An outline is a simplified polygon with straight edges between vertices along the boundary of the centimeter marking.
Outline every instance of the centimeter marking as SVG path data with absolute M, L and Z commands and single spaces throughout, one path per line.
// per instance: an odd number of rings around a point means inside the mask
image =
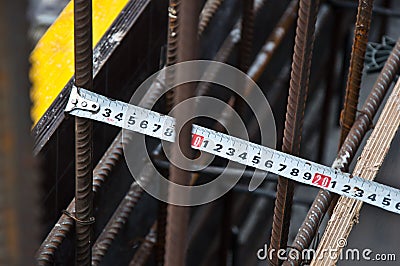
M 371 181 L 336 170 L 332 168 L 247 141 L 203 127 L 193 124 L 191 147 L 196 149 L 252 167 L 269 172 L 309 185 L 316 186 L 347 197 L 354 198 L 389 211 L 400 214 L 400 190 L 395 188 Z M 72 115 L 102 122 L 167 141 L 175 142 L 175 118 L 163 115 L 156 112 L 115 100 L 106 97 L 80 88 L 73 87 L 65 112 Z

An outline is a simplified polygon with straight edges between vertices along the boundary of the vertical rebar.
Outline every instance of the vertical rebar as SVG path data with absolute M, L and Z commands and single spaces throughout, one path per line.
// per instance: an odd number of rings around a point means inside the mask
M 296 33 L 293 60 L 288 101 L 285 124 L 282 151 L 291 154 L 298 155 L 300 151 L 300 146 L 305 107 L 308 90 L 309 77 L 313 47 L 316 18 L 318 11 L 319 0 L 301 0 L 299 8 Z M 282 177 L 278 177 L 277 196 L 275 204 L 270 250 L 274 249 L 276 251 L 282 248 L 286 248 L 288 236 L 291 212 L 291 208 L 294 190 L 294 182 Z M 279 265 L 280 261 L 275 251 L 270 259 L 273 265 Z
M 199 21 L 198 31 L 198 35 L 201 36 L 209 25 L 210 22 L 221 5 L 224 1 L 225 0 L 207 0 L 200 14 Z
M 166 244 L 165 247 L 165 266 L 184 266 L 186 262 L 187 236 L 188 230 L 189 208 L 169 204 L 167 211 Z M 197 35 L 199 14 L 200 8 L 200 1 L 190 1 L 186 0 L 181 2 L 179 10 L 179 30 L 177 52 L 177 56 L 178 62 L 182 62 L 196 59 L 198 43 Z M 176 119 L 176 128 L 181 129 L 175 142 L 172 146 L 172 154 L 173 158 L 178 158 L 179 148 L 185 156 L 190 157 L 191 151 L 190 143 L 192 126 L 191 123 L 186 123 L 186 119 L 193 111 L 189 106 L 185 106 L 185 111 L 173 114 Z M 190 185 L 191 173 L 183 170 L 171 164 L 170 171 L 170 181 L 182 185 Z M 174 94 L 174 106 L 193 95 L 195 90 L 195 84 L 191 83 L 187 83 L 177 87 Z M 170 197 L 177 194 L 170 186 L 169 193 Z
M 91 261 L 91 225 L 87 223 L 92 219 L 93 212 L 92 171 L 92 156 L 93 151 L 92 142 L 92 121 L 76 117 L 75 120 L 75 146 L 76 152 L 75 156 L 76 164 L 75 214 L 76 218 L 76 265 L 90 265 Z M 92 60 L 93 56 L 92 47 L 92 0 L 74 0 L 74 34 L 75 68 L 75 84 L 78 88 L 93 89 L 93 65 Z
M 242 0 L 242 13 L 240 37 L 238 56 L 238 66 L 240 70 L 246 73 L 250 67 L 253 43 L 254 21 L 254 0 Z M 223 198 L 223 208 L 222 219 L 220 227 L 221 228 L 219 252 L 219 265 L 227 265 L 228 253 L 231 246 L 232 207 L 234 204 L 234 199 L 233 192 L 229 191 Z M 243 102 L 237 102 L 236 107 L 240 114 L 244 112 L 244 106 Z M 236 102 L 233 95 L 231 98 L 232 103 Z
M 179 15 L 181 0 L 170 0 L 168 10 L 168 26 L 166 66 L 170 66 L 177 63 L 177 53 L 179 30 Z M 165 253 L 165 245 L 168 204 L 164 202 L 160 201 L 158 205 L 157 224 L 157 234 L 156 257 L 156 261 L 157 265 L 164 265 Z M 174 94 L 175 88 L 174 88 L 166 92 L 166 113 L 170 112 L 173 107 L 174 103 Z M 166 70 L 166 83 L 169 88 L 173 82 L 175 75 L 174 71 L 171 69 Z
M 341 170 L 346 169 L 352 160 L 367 131 L 369 130 L 375 115 L 394 79 L 400 68 L 400 38 L 392 51 L 363 106 L 358 117 L 341 147 L 335 161 L 334 160 L 333 167 Z M 317 196 L 313 202 L 302 225 L 299 230 L 292 245 L 300 253 L 305 249 L 309 247 L 317 231 L 322 220 L 332 201 L 334 194 L 324 190 L 320 190 Z M 284 265 L 300 265 L 301 259 L 296 260 L 289 258 L 288 262 L 285 262 Z
M 0 31 L 2 38 L 0 42 L 0 265 L 34 265 L 34 255 L 39 239 L 39 218 L 40 214 L 39 203 L 38 178 L 35 159 L 32 154 L 33 143 L 30 132 L 32 122 L 29 115 L 29 111 L 31 103 L 29 99 L 29 82 L 28 77 L 29 63 L 28 59 L 29 55 L 28 26 L 27 11 L 28 1 L 0 1 Z
M 345 101 L 341 115 L 341 133 L 339 146 L 340 148 L 354 122 L 356 116 L 362 73 L 364 65 L 364 61 L 370 27 L 373 4 L 373 0 L 359 0 L 358 12 L 355 26 L 353 43 L 350 62 L 349 72 L 346 87 Z

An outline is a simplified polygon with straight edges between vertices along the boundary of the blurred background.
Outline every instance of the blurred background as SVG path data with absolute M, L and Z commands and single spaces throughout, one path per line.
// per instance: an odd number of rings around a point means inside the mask
M 148 195 L 133 180 L 124 159 L 119 129 L 93 121 L 92 140 L 93 198 L 86 201 L 96 222 L 76 230 L 74 197 L 78 186 L 75 181 L 75 143 L 74 118 L 62 113 L 74 81 L 74 58 L 73 4 L 65 0 L 31 0 L 27 1 L 0 1 L 0 265 L 171 265 L 170 256 L 182 258 L 185 265 L 274 265 L 283 263 L 257 259 L 257 251 L 266 244 L 270 247 L 276 205 L 278 176 L 271 174 L 255 192 L 248 192 L 249 175 L 255 170 L 250 167 L 233 190 L 214 202 L 183 210 L 188 219 L 177 235 L 169 233 L 182 220 L 171 218 L 172 208 Z M 381 72 L 388 57 L 400 36 L 400 2 L 389 0 L 361 1 L 344 0 L 310 1 L 284 0 L 156 0 L 93 0 L 93 48 L 92 55 L 93 91 L 127 103 L 137 87 L 149 76 L 164 66 L 178 62 L 187 54 L 193 54 L 193 59 L 209 59 L 228 63 L 246 72 L 255 80 L 266 96 L 274 114 L 277 131 L 277 149 L 282 150 L 287 112 L 289 88 L 301 90 L 290 82 L 296 64 L 305 71 L 301 73 L 306 91 L 301 92 L 305 105 L 296 108 L 297 114 L 304 113 L 304 121 L 295 135 L 300 148 L 296 153 L 301 157 L 330 166 L 337 156 L 344 128 L 351 128 L 353 121 L 344 125 L 342 111 L 345 105 L 349 79 L 356 76 L 361 80 L 355 89 L 360 95 L 355 100 L 354 118 L 362 116 L 361 110 Z M 375 262 L 339 260 L 338 265 L 398 265 L 400 254 L 398 246 L 400 216 L 365 204 L 349 237 L 347 248 L 371 249 L 375 253 L 396 253 L 397 261 Z M 296 183 L 292 201 L 290 194 L 284 197 L 290 204 L 279 246 L 289 250 L 318 192 L 317 188 Z M 254 115 L 244 101 L 225 88 L 201 82 L 196 89 L 197 94 L 213 96 L 228 103 L 237 111 L 245 123 L 252 142 L 260 143 L 260 133 Z M 400 137 L 397 133 L 376 178 L 378 182 L 397 187 L 400 170 Z M 147 138 L 147 151 L 161 174 L 169 176 L 169 162 L 160 148 L 158 140 Z M 215 159 L 211 167 L 189 176 L 198 183 L 213 180 L 226 165 L 226 160 Z M 387 80 L 386 93 L 371 126 L 375 124 L 390 92 L 397 79 L 400 62 L 396 61 L 392 77 Z M 167 94 L 156 103 L 154 110 L 166 114 L 176 102 L 176 95 Z M 304 40 L 305 59 L 293 58 L 298 15 L 306 25 L 297 30 L 297 44 Z M 310 239 L 312 248 L 317 246 L 330 216 L 328 211 Z M 229 123 L 229 114 L 221 114 L 221 121 L 198 119 L 197 123 L 223 132 L 222 119 Z M 353 161 L 344 171 L 351 172 L 372 130 L 367 130 L 356 149 Z M 78 246 L 81 229 L 89 231 L 90 243 Z M 360 44 L 359 58 L 351 57 L 355 40 Z M 309 14 L 299 12 L 299 2 L 311 6 Z M 145 171 L 146 161 L 142 176 L 153 174 Z M 302 29 L 309 35 L 301 36 Z

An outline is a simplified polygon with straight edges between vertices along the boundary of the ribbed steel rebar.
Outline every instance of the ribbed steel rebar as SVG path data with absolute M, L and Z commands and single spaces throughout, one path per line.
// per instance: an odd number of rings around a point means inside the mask
M 389 17 L 387 16 L 382 16 L 379 27 L 379 39 L 382 39 L 387 33 L 387 28 Z M 381 4 L 381 8 L 382 7 L 386 9 L 389 10 L 391 9 L 392 1 L 390 0 L 383 0 Z
M 76 117 L 75 120 L 75 167 L 76 171 L 75 176 L 75 215 L 77 220 L 76 225 L 76 265 L 90 265 L 91 259 L 92 226 L 78 221 L 89 221 L 93 215 L 93 208 L 92 175 L 93 167 L 92 163 L 93 155 L 92 128 L 92 121 Z M 75 84 L 78 88 L 93 89 L 93 66 L 92 35 L 92 4 L 91 0 L 74 0 L 74 28 L 75 70 Z
M 157 227 L 157 222 L 155 222 L 150 229 L 149 233 L 146 236 L 144 241 L 140 246 L 138 250 L 136 251 L 134 256 L 130 262 L 129 266 L 142 266 L 146 265 L 148 259 L 154 246 L 156 245 Z
M 103 258 L 114 240 L 116 236 L 123 227 L 127 221 L 133 209 L 141 198 L 143 194 L 143 189 L 138 183 L 134 181 L 131 185 L 128 192 L 124 197 L 120 203 L 112 216 L 97 239 L 92 249 L 92 265 L 100 265 Z M 142 184 L 145 184 L 149 177 L 154 174 L 153 168 L 147 164 L 143 169 L 140 176 Z
M 369 130 L 375 115 L 396 75 L 400 69 L 400 38 L 398 40 L 374 85 L 349 133 L 344 142 L 332 166 L 333 167 L 340 170 L 346 169 L 352 160 L 367 131 Z M 333 198 L 334 194 L 324 190 L 320 190 L 294 240 L 292 247 L 301 252 L 305 249 L 309 247 L 325 214 L 329 207 Z M 301 260 L 290 259 L 284 263 L 285 266 L 294 265 L 300 265 Z
M 353 43 L 350 62 L 349 72 L 346 87 L 346 92 L 344 106 L 341 115 L 341 133 L 339 147 L 341 146 L 354 122 L 356 117 L 362 73 L 364 65 L 364 61 L 370 27 L 373 4 L 373 0 L 359 0 L 357 18 L 355 26 Z
M 211 20 L 214 16 L 223 2 L 225 0 L 207 0 L 200 14 L 199 21 L 198 32 L 198 34 L 200 37 L 208 26 Z
M 173 65 L 177 63 L 177 53 L 179 30 L 179 13 L 181 2 L 181 0 L 170 0 L 169 3 L 168 13 L 169 17 L 168 26 L 167 49 L 167 54 L 166 65 L 169 66 Z M 174 89 L 170 89 L 166 94 L 166 108 L 168 113 L 172 109 L 174 102 Z M 175 72 L 174 74 L 171 68 L 167 72 L 166 80 L 166 84 L 169 85 L 173 83 Z
M 166 233 L 165 256 L 165 266 L 184 266 L 186 262 L 187 236 L 189 213 L 188 207 L 177 206 L 169 204 L 167 208 L 167 222 Z M 196 1 L 182 1 L 179 10 L 179 30 L 177 52 L 177 56 L 178 62 L 182 62 L 196 59 L 197 55 L 198 40 L 197 37 L 198 21 L 200 10 L 200 2 Z M 192 124 L 186 122 L 186 118 L 191 117 L 190 115 L 193 111 L 191 107 L 185 106 L 185 111 L 179 112 L 173 114 L 176 120 L 176 128 L 180 129 L 176 142 L 172 146 L 172 156 L 178 160 L 180 152 L 189 157 L 192 152 L 190 144 Z M 191 173 L 173 165 L 170 168 L 170 173 L 169 177 L 172 182 L 183 185 L 189 185 L 190 181 Z M 175 106 L 193 95 L 195 87 L 194 83 L 187 83 L 177 87 L 174 96 L 174 104 Z M 169 197 L 175 197 L 177 192 L 171 186 L 169 189 Z M 179 71 L 176 75 L 180 75 Z
M 285 124 L 282 151 L 291 154 L 298 155 L 300 151 L 300 146 L 305 107 L 308 90 L 308 86 L 310 69 L 314 38 L 316 17 L 318 12 L 319 0 L 301 0 L 299 9 L 293 59 L 288 101 Z M 282 248 L 286 248 L 288 237 L 292 201 L 294 190 L 294 182 L 282 177 L 278 177 L 277 197 L 275 205 L 270 250 L 274 249 L 276 251 Z M 272 252 L 271 264 L 276 265 L 280 262 L 276 252 Z
M 40 193 L 36 159 L 32 156 L 32 139 L 30 135 L 30 130 L 32 123 L 29 113 L 31 103 L 29 97 L 29 58 L 30 44 L 28 38 L 28 29 L 29 25 L 27 15 L 28 1 L 0 1 L 0 30 L 2 37 L 0 44 L 0 179 L 0 265 L 34 265 L 34 253 L 40 238 L 40 213 L 39 201 Z

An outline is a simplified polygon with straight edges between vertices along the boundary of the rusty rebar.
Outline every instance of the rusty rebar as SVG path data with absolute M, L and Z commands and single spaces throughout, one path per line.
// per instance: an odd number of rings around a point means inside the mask
M 247 72 L 251 63 L 252 48 L 253 44 L 254 26 L 254 0 L 242 0 L 242 9 L 241 32 L 241 38 L 239 46 L 239 52 L 238 63 L 239 69 L 243 71 L 243 72 Z
M 354 122 L 356 117 L 362 73 L 364 65 L 365 54 L 367 45 L 372 13 L 373 4 L 373 0 L 359 0 L 359 4 L 354 32 L 354 36 L 348 77 L 346 87 L 345 101 L 341 115 L 341 133 L 339 147 L 341 146 Z
M 168 22 L 168 35 L 167 39 L 168 43 L 167 48 L 167 66 L 175 64 L 177 61 L 177 43 L 178 39 L 177 38 L 179 34 L 179 12 L 181 0 L 171 0 L 169 1 L 168 14 L 169 19 Z
M 135 180 L 130 186 L 129 190 L 120 203 L 109 220 L 107 224 L 104 228 L 102 232 L 98 237 L 92 248 L 92 265 L 100 265 L 101 262 L 115 238 L 126 223 L 131 213 L 138 202 L 141 198 L 143 194 L 143 189 Z M 153 169 L 148 163 L 141 172 L 140 177 L 141 181 L 141 185 L 145 184 L 149 180 L 149 176 L 154 174 Z
M 248 72 L 248 74 L 253 80 L 257 81 L 260 77 L 271 60 L 272 57 L 276 50 L 280 45 L 282 41 L 286 35 L 289 29 L 293 26 L 297 13 L 298 4 L 299 0 L 292 0 L 282 15 L 274 29 L 271 33 L 260 51 L 257 55 L 255 59 Z
M 188 227 L 189 211 L 188 207 L 177 206 L 169 204 L 167 208 L 167 222 L 166 233 L 165 256 L 165 266 L 182 266 L 186 264 L 187 231 Z M 179 30 L 177 52 L 177 56 L 178 62 L 182 62 L 196 59 L 197 55 L 198 40 L 197 37 L 198 21 L 200 9 L 200 2 L 196 1 L 182 1 L 179 10 Z M 177 136 L 177 140 L 172 146 L 172 156 L 177 160 L 181 151 L 185 156 L 190 158 L 192 151 L 190 144 L 192 124 L 186 122 L 186 118 L 190 117 L 193 112 L 192 107 L 184 106 L 184 111 L 173 113 L 176 120 L 176 128 L 181 129 Z M 182 185 L 189 185 L 190 181 L 191 173 L 173 165 L 170 168 L 170 173 L 169 177 L 172 182 Z M 174 96 L 174 105 L 176 105 L 193 95 L 195 88 L 195 84 L 191 83 L 187 83 L 177 87 Z M 175 197 L 177 192 L 173 187 L 169 187 L 169 197 Z M 179 71 L 176 75 L 180 75 Z
M 143 242 L 135 253 L 133 258 L 132 259 L 129 264 L 131 266 L 142 266 L 146 265 L 147 261 L 151 254 L 152 249 L 153 249 L 156 244 L 157 230 L 157 222 L 155 222 L 150 229 L 149 233 L 146 236 Z
M 400 40 L 399 38 L 382 70 L 376 81 L 348 135 L 342 145 L 332 166 L 337 169 L 342 170 L 346 169 L 351 162 L 366 133 L 370 128 L 375 115 L 396 75 L 400 69 Z M 309 247 L 317 231 L 322 220 L 332 201 L 334 194 L 324 190 L 320 190 L 307 214 L 307 215 L 294 240 L 292 247 L 301 252 L 305 249 Z M 283 265 L 300 265 L 301 260 L 294 260 L 290 259 Z
M 92 182 L 93 178 L 92 173 L 93 167 L 92 163 L 93 157 L 92 124 L 91 120 L 76 117 L 75 120 L 75 183 L 75 203 L 76 231 L 76 265 L 90 265 L 91 260 L 92 224 L 83 223 L 78 221 L 89 222 L 93 217 L 93 203 Z M 92 4 L 91 0 L 74 0 L 74 28 L 75 84 L 78 88 L 93 89 L 93 71 L 92 30 Z
M 29 113 L 31 103 L 29 97 L 29 61 L 28 61 L 30 46 L 27 33 L 29 25 L 27 17 L 28 1 L 0 1 L 0 30 L 2 37 L 0 44 L 0 179 L 0 265 L 34 265 L 34 253 L 40 238 L 40 229 L 39 184 L 37 168 L 37 162 L 32 154 L 33 141 L 30 135 L 30 130 L 32 123 Z
M 170 0 L 169 3 L 168 15 L 169 15 L 168 27 L 167 50 L 167 58 L 166 65 L 170 66 L 177 63 L 177 44 L 179 32 L 179 12 L 181 0 Z M 157 234 L 157 241 L 156 260 L 158 265 L 164 265 L 165 241 L 165 233 L 167 209 L 167 204 L 161 201 L 159 204 L 158 218 L 157 227 L 158 227 Z M 208 0 L 204 6 L 199 16 L 199 23 L 197 29 L 198 38 L 200 38 L 208 26 L 210 21 L 217 11 L 224 0 Z M 174 89 L 170 89 L 166 94 L 166 111 L 169 112 L 172 108 L 174 104 Z M 167 80 L 166 82 L 169 86 L 173 81 L 175 73 L 170 68 L 167 72 Z
M 94 193 L 98 192 L 115 166 L 121 158 L 123 154 L 123 147 L 129 143 L 131 138 L 131 134 L 126 134 L 122 138 L 122 131 L 120 131 L 100 160 L 93 171 L 93 191 Z M 54 261 L 54 255 L 68 234 L 74 228 L 74 220 L 63 213 L 46 238 L 42 243 L 37 253 L 36 257 L 38 265 L 51 265 Z M 158 77 L 151 86 L 147 94 L 142 99 L 138 106 L 146 108 L 150 108 L 151 104 L 161 95 L 164 90 L 165 85 L 164 81 L 164 77 Z M 66 210 L 70 213 L 75 213 L 75 199 L 73 199 L 68 206 Z
M 207 0 L 201 12 L 199 17 L 198 34 L 200 36 L 202 35 L 217 11 L 221 5 L 224 1 L 225 0 Z
M 298 155 L 300 151 L 300 146 L 305 107 L 308 90 L 308 85 L 312 54 L 316 19 L 318 11 L 319 0 L 301 0 L 299 8 L 293 59 L 288 101 L 285 124 L 282 151 L 291 154 Z M 274 249 L 277 251 L 282 248 L 286 248 L 288 237 L 292 201 L 294 190 L 294 182 L 282 177 L 278 177 L 277 196 L 275 204 L 270 250 Z M 280 263 L 276 252 L 273 252 L 271 260 L 272 264 L 277 265 Z
M 254 0 L 242 0 L 242 10 L 241 29 L 238 56 L 238 68 L 245 73 L 247 72 L 251 63 L 251 60 L 254 35 Z M 233 191 L 228 191 L 223 198 L 223 204 L 222 217 L 220 227 L 221 232 L 220 236 L 219 257 L 219 265 L 227 265 L 228 252 L 231 247 L 231 233 L 232 207 L 234 203 Z M 245 107 L 243 102 L 238 102 L 236 107 L 239 112 L 243 113 Z M 236 98 L 232 95 L 229 101 L 234 107 Z M 230 112 L 222 112 L 228 114 Z M 245 87 L 245 84 L 241 85 Z
M 179 28 L 179 12 L 180 8 L 181 0 L 169 0 L 168 15 L 169 18 L 168 23 L 168 28 L 167 47 L 167 51 L 166 66 L 170 66 L 177 63 L 177 52 L 178 52 L 177 48 L 178 44 Z M 174 89 L 170 89 L 166 94 L 166 108 L 168 113 L 172 109 L 174 102 Z M 173 83 L 174 75 L 173 69 L 168 69 L 166 77 L 166 83 L 169 87 Z

